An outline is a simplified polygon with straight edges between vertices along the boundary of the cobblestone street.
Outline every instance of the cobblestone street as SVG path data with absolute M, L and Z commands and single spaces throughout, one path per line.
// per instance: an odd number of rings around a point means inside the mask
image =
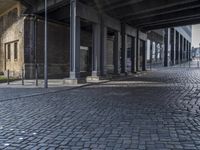
M 6 99 L 5 94 L 10 94 L 22 91 L 22 94 L 28 92 L 23 92 L 23 89 L 18 90 L 2 89 L 0 107 L 0 149 L 16 150 L 29 149 L 56 149 L 60 150 L 77 149 L 92 149 L 96 150 L 111 149 L 116 150 L 120 149 L 141 150 L 145 149 L 150 150 L 174 150 L 178 149 L 193 150 L 200 149 L 200 78 L 200 68 L 183 68 L 175 67 L 173 68 L 159 68 L 145 73 L 136 77 L 130 77 L 126 80 L 118 81 L 112 81 L 102 84 L 90 86 L 72 90 L 64 90 L 64 87 L 59 91 L 42 95 L 37 95 L 29 97 L 22 97 L 18 99 Z M 25 91 L 31 90 L 33 91 L 39 89 L 26 89 Z

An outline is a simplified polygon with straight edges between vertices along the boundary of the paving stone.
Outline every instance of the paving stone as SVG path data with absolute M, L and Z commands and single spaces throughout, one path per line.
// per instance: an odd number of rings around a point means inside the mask
M 39 149 L 61 149 L 65 150 L 72 149 L 93 149 L 97 150 L 106 149 L 122 150 L 127 149 L 137 150 L 154 149 L 160 149 L 164 150 L 173 149 L 200 149 L 200 99 L 199 95 L 200 91 L 200 70 L 196 68 L 188 68 L 171 67 L 167 68 L 158 68 L 137 77 L 132 76 L 118 80 L 114 80 L 103 84 L 90 86 L 79 89 L 69 91 L 65 91 L 64 86 L 60 91 L 22 98 L 21 96 L 27 93 L 27 89 L 15 89 L 3 88 L 0 94 L 0 149 L 26 149 L 30 150 Z M 7 93 L 10 93 L 11 100 L 6 99 Z M 33 91 L 33 93 L 38 92 L 38 89 L 28 89 Z M 21 98 L 11 98 L 19 94 Z M 6 142 L 10 144 L 5 147 Z

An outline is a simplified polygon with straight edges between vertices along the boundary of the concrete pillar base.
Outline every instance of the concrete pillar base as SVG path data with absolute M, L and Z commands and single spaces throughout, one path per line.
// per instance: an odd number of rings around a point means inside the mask
M 128 72 L 128 76 L 131 76 L 137 74 L 137 72 Z
M 86 78 L 86 82 L 89 83 L 100 83 L 106 81 L 108 81 L 108 79 L 104 77 L 96 76 L 89 76 Z
M 128 76 L 130 74 L 127 72 L 123 73 L 121 73 L 120 76 L 125 77 L 123 76 Z
M 88 76 L 86 79 L 87 82 L 99 82 L 100 81 L 100 77 L 98 76 Z
M 65 78 L 67 79 L 63 79 L 63 84 L 66 85 L 75 85 L 82 84 L 86 83 L 86 80 L 84 79 L 75 79 Z

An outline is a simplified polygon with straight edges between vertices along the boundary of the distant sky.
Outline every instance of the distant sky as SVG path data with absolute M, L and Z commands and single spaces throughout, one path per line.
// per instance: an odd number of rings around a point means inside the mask
M 200 41 L 200 24 L 198 25 L 193 25 L 192 28 L 192 47 L 199 47 Z

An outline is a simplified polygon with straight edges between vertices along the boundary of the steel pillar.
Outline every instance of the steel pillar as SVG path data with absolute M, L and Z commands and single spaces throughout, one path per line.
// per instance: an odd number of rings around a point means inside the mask
M 120 32 L 115 32 L 115 36 L 114 49 L 113 57 L 114 59 L 114 74 L 117 74 L 115 75 L 119 74 L 120 68 L 120 48 L 121 50 L 120 45 L 120 39 L 121 41 L 120 36 L 121 38 Z
M 100 25 L 98 24 L 93 24 L 93 41 L 92 56 L 92 76 L 96 76 L 95 77 L 99 76 L 100 68 L 100 37 L 101 39 L 100 34 Z
M 147 57 L 146 58 L 147 54 L 147 43 L 148 42 L 144 41 L 144 47 L 142 48 L 145 48 L 141 50 L 143 50 L 142 55 L 142 61 L 143 59 L 142 66 L 142 71 L 146 71 Z
M 180 63 L 184 62 L 183 61 L 183 37 L 184 36 L 180 35 Z
M 179 40 L 178 47 L 178 64 L 181 64 L 181 37 L 180 33 L 177 34 L 179 35 L 178 42 Z
M 191 61 L 191 43 L 189 41 L 189 61 Z
M 150 39 L 150 69 L 152 69 L 153 57 L 153 43 Z
M 189 60 L 189 41 L 186 41 L 187 45 L 187 56 L 186 57 L 188 62 Z
M 176 30 L 175 32 L 176 36 L 176 41 L 175 46 L 176 44 L 175 49 L 176 53 L 175 58 L 175 63 L 178 64 L 179 62 L 179 34 Z
M 136 42 L 136 71 L 140 71 L 140 42 L 139 33 L 139 29 L 137 29 Z
M 126 62 L 127 58 L 126 60 L 127 56 L 127 36 L 125 32 L 125 24 L 122 24 L 122 31 L 121 29 L 122 33 L 122 42 L 121 57 L 121 73 L 126 73 L 127 71 Z
M 136 43 L 135 38 L 132 37 L 132 44 L 131 48 L 132 46 L 131 53 L 131 69 L 132 73 L 135 73 L 136 71 Z
M 100 72 L 101 76 L 104 76 L 107 71 L 105 68 L 106 61 L 105 57 L 106 59 L 107 44 L 107 28 L 102 22 L 101 29 L 101 45 L 100 60 Z
M 171 32 L 170 36 L 171 36 L 170 40 L 171 46 L 171 65 L 175 65 L 175 61 L 176 51 L 175 49 L 176 45 L 175 47 L 176 43 L 176 39 L 175 32 L 173 28 L 171 28 L 170 32 Z
M 164 42 L 164 67 L 168 67 L 168 60 L 169 62 L 168 57 L 169 41 L 169 35 L 168 28 L 165 29 Z
M 76 79 L 80 78 L 80 18 L 76 15 L 77 11 L 76 9 L 77 1 L 75 0 L 71 0 L 70 3 L 70 79 Z

